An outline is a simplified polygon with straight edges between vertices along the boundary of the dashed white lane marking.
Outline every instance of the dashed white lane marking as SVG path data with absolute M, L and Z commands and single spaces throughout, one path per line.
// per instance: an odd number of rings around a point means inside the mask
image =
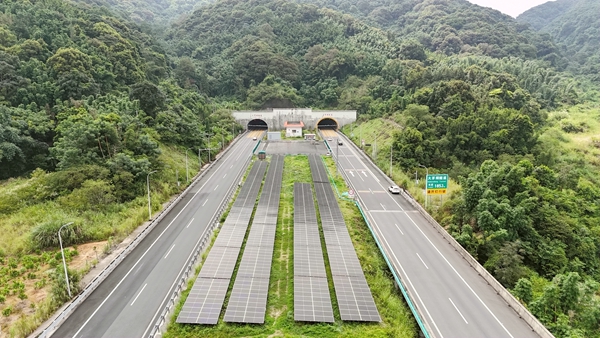
M 458 308 L 450 298 L 448 298 L 456 310 L 465 322 L 467 324 L 468 324 L 467 320 L 465 318 Z
M 131 306 L 132 306 L 141 294 L 147 285 L 147 283 L 146 283 L 135 298 L 130 305 Z
M 164 257 L 165 260 L 167 257 L 173 249 L 175 245 L 174 243 L 173 245 Z
M 423 264 L 426 268 L 426 269 L 430 269 L 428 267 L 425 263 L 423 259 L 422 259 L 418 253 L 416 253 L 416 254 L 419 258 Z
M 403 231 L 402 231 L 398 225 L 399 224 L 394 224 L 398 230 L 399 230 L 402 235 L 404 235 Z

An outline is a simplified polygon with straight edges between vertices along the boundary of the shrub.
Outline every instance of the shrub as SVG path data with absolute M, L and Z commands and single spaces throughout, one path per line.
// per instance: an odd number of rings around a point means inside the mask
M 1 295 L 0 296 L 0 304 L 4 304 L 6 299 L 5 296 Z
M 105 179 L 109 177 L 110 173 L 108 169 L 93 165 L 85 165 L 77 168 L 49 173 L 42 177 L 41 182 L 47 192 L 43 197 L 47 199 L 51 199 L 68 194 L 76 189 L 80 188 L 86 180 L 93 178 L 100 179 Z
M 15 293 L 17 293 L 25 289 L 25 284 L 23 282 L 17 281 L 13 281 L 12 288 Z
M 46 286 L 47 283 L 45 278 L 44 278 L 40 280 L 35 282 L 34 284 L 34 288 L 36 289 L 40 289 Z
M 5 308 L 2 311 L 2 315 L 6 317 L 10 316 L 12 313 L 12 306 L 9 306 Z
M 116 201 L 114 193 L 114 186 L 105 181 L 99 180 L 86 180 L 80 188 L 76 189 L 70 194 L 59 198 L 58 202 L 65 207 L 80 211 L 91 210 L 102 210 L 112 203 Z
M 34 228 L 31 234 L 31 245 L 36 248 L 42 249 L 59 247 L 58 229 L 65 223 L 54 221 L 49 221 Z M 63 241 L 63 246 L 68 246 L 85 240 L 83 229 L 79 224 L 76 223 L 64 228 L 61 232 L 61 237 Z
M 9 267 L 13 268 L 11 269 L 16 269 L 18 265 L 18 261 L 14 258 L 10 258 L 9 261 Z
M 33 256 L 26 255 L 21 258 L 21 262 L 26 269 L 29 270 L 34 269 L 37 259 L 32 257 Z
M 69 300 L 68 292 L 66 286 L 65 278 L 63 269 L 56 269 L 52 275 L 52 283 L 51 296 L 53 301 L 57 304 L 62 304 Z M 80 289 L 80 281 L 81 277 L 79 273 L 68 268 L 69 284 L 71 290 L 71 294 L 74 296 L 79 293 Z
M 571 122 L 567 121 L 563 121 L 561 125 L 561 129 L 565 132 L 570 133 L 580 133 L 585 132 L 588 126 L 583 122 L 582 122 L 578 125 L 576 125 Z

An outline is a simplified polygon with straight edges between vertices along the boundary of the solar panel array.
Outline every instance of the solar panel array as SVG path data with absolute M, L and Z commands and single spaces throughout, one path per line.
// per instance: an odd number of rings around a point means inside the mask
M 216 324 L 218 320 L 243 241 L 262 182 L 266 170 L 267 164 L 261 161 L 254 164 L 231 209 L 210 251 L 177 319 L 177 323 L 204 324 Z
M 311 186 L 309 183 L 294 183 L 294 320 L 299 321 L 322 322 L 334 322 L 334 318 L 321 245 L 316 213 Z
M 252 323 L 263 324 L 265 319 L 267 298 L 276 228 L 280 197 L 284 158 L 282 155 L 273 155 L 253 221 L 248 237 L 224 318 L 225 322 Z
M 351 321 L 381 321 L 380 317 L 355 251 L 340 209 L 328 179 L 325 167 L 321 159 L 316 155 L 311 155 L 309 159 L 321 220 L 329 262 L 333 278 L 335 291 L 342 320 Z

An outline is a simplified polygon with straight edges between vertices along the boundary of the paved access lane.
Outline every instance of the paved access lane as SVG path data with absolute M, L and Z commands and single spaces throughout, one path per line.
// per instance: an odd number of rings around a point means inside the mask
M 166 303 L 180 274 L 190 258 L 192 252 L 212 218 L 226 198 L 230 188 L 237 184 L 245 169 L 244 164 L 257 143 L 245 135 L 226 153 L 166 216 L 89 297 L 65 322 L 52 336 L 57 338 L 76 337 L 142 337 L 147 335 Z

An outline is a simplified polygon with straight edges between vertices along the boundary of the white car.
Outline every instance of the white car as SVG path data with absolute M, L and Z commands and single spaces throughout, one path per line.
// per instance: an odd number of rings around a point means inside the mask
M 334 140 L 332 138 L 328 138 L 327 141 L 331 142 Z
M 253 137 L 253 141 L 256 141 L 257 139 L 257 137 Z
M 389 192 L 391 192 L 393 194 L 399 194 L 401 190 L 400 189 L 397 185 L 393 185 L 388 188 Z

